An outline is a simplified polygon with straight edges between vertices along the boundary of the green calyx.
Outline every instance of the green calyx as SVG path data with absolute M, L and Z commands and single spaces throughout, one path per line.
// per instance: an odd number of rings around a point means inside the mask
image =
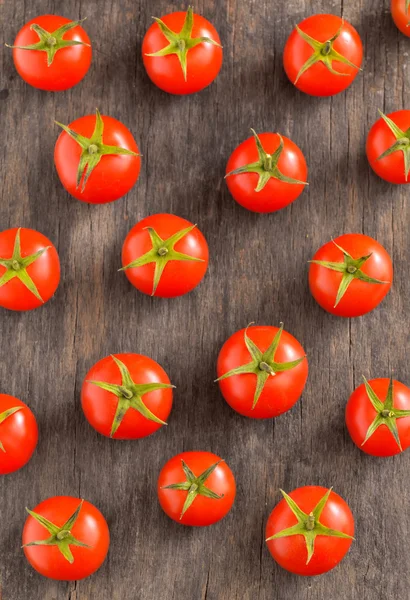
M 384 402 L 379 399 L 365 377 L 363 377 L 367 395 L 371 403 L 377 414 L 368 429 L 364 440 L 361 445 L 363 446 L 378 428 L 382 425 L 386 425 L 394 438 L 401 452 L 402 448 L 396 422 L 398 418 L 410 417 L 410 410 L 402 410 L 394 408 L 394 401 L 393 380 L 391 377 L 386 398 Z
M 62 527 L 59 527 L 44 517 L 26 508 L 27 513 L 32 517 L 50 533 L 50 537 L 44 540 L 33 541 L 26 544 L 22 547 L 39 546 L 56 546 L 64 557 L 70 564 L 74 564 L 74 558 L 71 551 L 70 546 L 76 546 L 86 548 L 90 548 L 92 547 L 78 540 L 72 535 L 71 531 L 75 524 L 79 516 L 83 503 L 82 499 L 79 505 L 71 517 L 66 521 Z
M 12 256 L 9 258 L 0 258 L 0 266 L 6 267 L 6 270 L 0 278 L 0 287 L 6 284 L 14 278 L 18 278 L 24 285 L 39 301 L 44 302 L 35 284 L 28 273 L 27 268 L 32 264 L 46 251 L 51 247 L 46 247 L 29 256 L 22 257 L 21 252 L 20 234 L 21 228 L 19 228 L 16 234 L 13 252 Z
M 319 42 L 304 32 L 296 25 L 297 32 L 304 41 L 309 44 L 314 51 L 313 53 L 301 68 L 299 71 L 294 84 L 296 84 L 301 76 L 311 67 L 318 62 L 322 62 L 325 66 L 332 74 L 340 76 L 346 76 L 349 74 L 336 71 L 333 67 L 333 61 L 335 61 L 348 65 L 353 68 L 360 70 L 360 67 L 350 61 L 334 49 L 333 45 L 334 43 L 340 35 L 345 21 L 342 19 L 341 25 L 335 34 L 328 40 L 324 42 Z
M 385 284 L 390 282 L 380 280 L 370 277 L 364 273 L 361 269 L 364 264 L 372 255 L 372 253 L 357 259 L 355 259 L 345 250 L 334 241 L 335 246 L 343 253 L 343 262 L 335 262 L 315 260 L 308 261 L 311 263 L 316 264 L 331 270 L 336 271 L 342 274 L 342 278 L 338 290 L 334 307 L 337 306 L 343 297 L 352 281 L 357 279 L 366 283 L 375 284 Z
M 198 495 L 217 500 L 223 498 L 223 494 L 220 495 L 205 486 L 205 482 L 223 460 L 218 461 L 209 467 L 197 477 L 183 460 L 181 460 L 183 470 L 186 477 L 186 481 L 165 486 L 161 489 L 170 489 L 188 492 L 181 512 L 180 519 L 181 520 L 188 509 L 191 506 Z
M 0 413 L 0 425 L 9 417 L 19 411 L 22 410 L 22 407 L 15 407 L 8 409 Z M 0 439 L 0 450 L 5 453 L 6 451 L 3 444 L 2 443 Z
M 78 189 L 82 181 L 81 193 L 83 192 L 87 182 L 92 172 L 99 163 L 104 155 L 122 155 L 141 156 L 130 150 L 116 146 L 110 146 L 103 143 L 104 122 L 98 109 L 96 109 L 96 121 L 94 131 L 91 138 L 86 138 L 68 127 L 56 121 L 54 122 L 61 128 L 73 139 L 78 143 L 82 150 L 78 167 L 76 184 Z
M 47 56 L 47 65 L 50 66 L 53 62 L 55 56 L 58 51 L 64 48 L 74 46 L 81 45 L 90 46 L 86 43 L 81 41 L 63 39 L 65 33 L 81 24 L 85 19 L 74 21 L 65 24 L 53 32 L 49 32 L 37 24 L 33 24 L 29 27 L 38 35 L 39 39 L 37 43 L 26 46 L 15 46 L 6 44 L 7 47 L 11 48 L 15 48 L 23 50 L 33 50 L 46 52 Z
M 266 539 L 268 541 L 291 536 L 302 535 L 305 540 L 307 551 L 307 559 L 306 564 L 308 564 L 314 554 L 316 536 L 322 536 L 335 537 L 347 539 L 355 539 L 353 537 L 340 531 L 329 528 L 320 523 L 320 519 L 321 515 L 330 495 L 332 488 L 331 487 L 321 499 L 313 510 L 308 514 L 301 510 L 294 500 L 282 490 L 280 490 L 286 503 L 296 518 L 298 522 L 294 525 L 281 531 Z
M 248 326 L 245 331 L 244 338 L 246 346 L 252 358 L 251 362 L 233 369 L 221 376 L 215 381 L 221 381 L 231 376 L 251 373 L 256 375 L 256 387 L 253 401 L 252 410 L 256 407 L 261 394 L 268 379 L 279 373 L 292 369 L 299 365 L 305 358 L 304 356 L 290 362 L 280 363 L 274 360 L 276 352 L 278 348 L 283 330 L 283 322 L 280 327 L 268 349 L 263 353 L 248 336 L 247 333 Z
M 392 154 L 397 151 L 403 152 L 405 181 L 407 182 L 410 169 L 410 127 L 404 131 L 399 128 L 393 120 L 388 117 L 379 110 L 378 112 L 397 140 L 391 146 L 378 157 L 378 161 Z
M 121 374 L 122 380 L 121 385 L 91 380 L 87 382 L 95 385 L 104 390 L 113 394 L 118 398 L 118 402 L 109 437 L 113 437 L 120 425 L 125 415 L 129 409 L 134 409 L 147 419 L 162 425 L 168 424 L 155 416 L 147 407 L 144 403 L 142 398 L 147 393 L 162 389 L 175 388 L 172 384 L 158 383 L 136 384 L 133 380 L 128 369 L 124 363 L 115 356 L 110 355 L 118 367 Z
M 132 268 L 137 268 L 151 263 L 155 263 L 155 267 L 153 283 L 152 296 L 154 296 L 165 268 L 169 261 L 196 261 L 203 262 L 203 259 L 184 254 L 175 250 L 174 246 L 197 226 L 193 225 L 185 229 L 181 230 L 164 240 L 160 237 L 153 227 L 146 227 L 150 237 L 152 245 L 152 249 L 145 254 L 120 269 L 122 271 Z
M 157 52 L 145 55 L 152 57 L 162 57 L 174 54 L 178 57 L 183 73 L 185 82 L 187 79 L 187 58 L 189 50 L 202 43 L 209 43 L 221 47 L 221 45 L 209 37 L 205 37 L 191 38 L 192 34 L 194 22 L 193 8 L 189 5 L 182 29 L 179 33 L 172 31 L 160 18 L 152 17 L 158 25 L 163 35 L 169 43 L 167 46 Z

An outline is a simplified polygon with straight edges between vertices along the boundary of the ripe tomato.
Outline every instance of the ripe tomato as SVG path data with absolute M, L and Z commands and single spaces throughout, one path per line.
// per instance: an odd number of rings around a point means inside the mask
M 189 221 L 171 214 L 157 214 L 145 218 L 136 224 L 128 234 L 124 242 L 122 252 L 122 269 L 133 286 L 145 294 L 162 297 L 175 297 L 188 293 L 198 285 L 203 278 L 207 269 L 209 257 L 208 246 L 203 234 Z
M 253 418 L 270 418 L 275 417 L 289 410 L 299 399 L 305 386 L 308 374 L 308 363 L 303 348 L 292 335 L 283 330 L 283 323 L 280 328 L 268 326 L 250 326 L 235 333 L 226 341 L 219 354 L 217 364 L 218 381 L 223 396 L 230 406 L 240 414 Z
M 134 185 L 139 177 L 140 167 L 140 157 L 138 147 L 130 131 L 120 122 L 110 116 L 101 116 L 97 108 L 96 116 L 91 115 L 85 116 L 72 122 L 69 127 L 56 123 L 65 130 L 60 134 L 55 146 L 54 159 L 58 175 L 65 189 L 78 200 L 94 204 L 100 204 L 114 201 L 125 195 Z
M 217 77 L 222 65 L 223 54 L 219 36 L 212 24 L 200 15 L 194 14 L 190 6 L 186 12 L 176 12 L 166 15 L 162 19 L 154 18 L 155 22 L 148 30 L 143 40 L 142 49 L 143 62 L 148 75 L 152 82 L 167 93 L 182 95 L 197 92 L 208 86 Z
M 283 58 L 285 71 L 291 82 L 301 91 L 314 96 L 332 96 L 344 90 L 352 83 L 360 69 L 363 54 L 362 43 L 359 35 L 351 24 L 337 16 L 329 14 L 316 14 L 305 19 L 292 31 L 285 45 Z
M 322 574 L 334 568 L 343 558 L 348 551 L 353 540 L 354 528 L 354 519 L 349 507 L 341 497 L 330 489 L 318 486 L 305 486 L 296 489 L 288 495 L 281 490 L 283 497 L 270 514 L 266 528 L 267 545 L 272 556 L 284 569 L 299 575 L 310 576 Z
M 258 135 L 252 129 L 253 137 L 249 138 L 238 146 L 231 155 L 226 168 L 226 179 L 228 187 L 233 197 L 239 204 L 252 211 L 262 213 L 274 212 L 285 207 L 296 199 L 302 192 L 306 184 L 307 170 L 307 165 L 303 154 L 297 145 L 287 138 L 275 133 L 265 133 Z
M 309 269 L 309 284 L 311 292 L 316 301 L 327 311 L 332 314 L 344 317 L 355 317 L 364 315 L 374 309 L 383 299 L 391 288 L 393 277 L 393 269 L 390 257 L 384 248 L 376 241 L 370 237 L 362 234 L 345 234 L 323 245 L 315 254 Z
M 401 110 L 385 115 L 379 110 L 381 117 L 372 127 L 368 135 L 366 145 L 366 152 L 370 165 L 377 175 L 390 183 L 399 184 L 409 183 L 408 175 L 410 168 L 410 110 Z
M 172 404 L 172 386 L 167 374 L 157 362 L 143 355 L 128 353 L 109 356 L 96 363 L 88 372 L 82 387 L 81 398 L 83 411 L 89 423 L 101 434 L 117 439 L 136 439 L 145 437 L 157 431 L 165 422 L 171 410 Z
M 41 306 L 53 296 L 58 286 L 60 279 L 60 266 L 58 254 L 54 246 L 47 237 L 34 230 L 23 228 L 14 228 L 0 232 L 0 306 L 7 309 L 18 311 L 32 310 Z
M 55 15 L 45 15 L 34 18 L 23 26 L 17 35 L 13 47 L 13 58 L 16 69 L 23 80 L 36 88 L 48 91 L 60 91 L 68 89 L 78 84 L 84 77 L 88 71 L 91 63 L 92 53 L 90 41 L 88 35 L 80 24 L 86 19 L 74 21 Z
M 0 394 L 0 475 L 7 474 L 18 470 L 24 466 L 30 460 L 37 445 L 38 439 L 38 429 L 36 420 L 34 415 L 27 405 L 20 400 L 12 396 L 4 394 Z
M 408 37 L 410 37 L 410 0 L 391 0 L 391 12 L 393 20 L 397 27 L 402 33 Z
M 410 446 L 410 389 L 402 383 L 384 378 L 375 379 L 368 381 L 364 378 L 364 383 L 357 388 L 350 397 L 346 407 L 346 424 L 353 442 L 363 451 L 374 456 L 390 456 L 398 454 Z
M 208 526 L 221 520 L 230 510 L 234 502 L 236 491 L 235 479 L 232 472 L 223 459 L 213 453 L 200 451 L 180 453 L 169 460 L 161 470 L 158 481 L 158 496 L 161 507 L 168 516 L 175 521 L 189 526 Z
M 51 579 L 68 581 L 79 580 L 87 577 L 99 569 L 106 557 L 110 542 L 109 530 L 105 519 L 99 510 L 89 502 L 71 496 L 56 496 L 43 501 L 32 511 L 27 509 L 29 515 L 24 526 L 22 540 L 25 556 L 34 569 L 42 575 Z

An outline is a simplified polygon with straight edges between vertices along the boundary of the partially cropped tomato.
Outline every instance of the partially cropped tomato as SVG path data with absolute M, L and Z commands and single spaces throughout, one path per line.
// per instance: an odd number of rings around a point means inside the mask
M 327 14 L 316 14 L 305 19 L 292 31 L 286 43 L 283 58 L 285 71 L 291 82 L 301 91 L 314 96 L 332 96 L 344 90 L 352 83 L 360 69 L 363 54 L 362 43 L 359 35 L 352 25 L 338 16 Z
M 110 538 L 108 526 L 105 519 L 99 510 L 90 502 L 69 496 L 55 496 L 42 502 L 32 510 L 26 509 L 29 514 L 24 526 L 22 540 L 25 556 L 34 569 L 42 575 L 51 579 L 68 581 L 79 580 L 89 576 L 97 570 L 103 564 L 109 548 Z
M 388 182 L 396 184 L 402 184 L 409 183 L 410 159 L 410 110 L 401 110 L 385 115 L 379 110 L 381 116 L 375 123 L 370 130 L 367 138 L 366 151 L 370 165 L 377 175 Z
M 283 323 L 280 328 L 269 326 L 250 326 L 235 333 L 226 341 L 220 352 L 217 363 L 218 382 L 223 396 L 230 406 L 240 414 L 253 418 L 270 418 L 275 417 L 289 410 L 299 399 L 305 386 L 308 374 L 308 363 L 302 345 L 290 334 L 283 330 Z
M 380 378 L 368 381 L 364 378 L 364 383 L 357 388 L 350 397 L 346 407 L 346 424 L 351 437 L 355 444 L 363 451 L 374 456 L 390 456 L 398 454 L 410 446 L 410 389 L 398 381 L 392 379 Z
M 158 496 L 161 507 L 168 516 L 175 521 L 189 526 L 208 526 L 221 520 L 230 510 L 234 502 L 236 491 L 235 479 L 230 469 L 223 459 L 213 453 L 201 451 L 192 451 L 179 454 L 170 459 L 161 470 L 158 481 Z
M 101 115 L 97 108 L 96 115 L 88 115 L 74 121 L 68 127 L 60 123 L 56 123 L 64 130 L 56 141 L 54 159 L 58 175 L 64 187 L 72 196 L 81 201 L 93 204 L 101 204 L 114 201 L 125 195 L 135 184 L 139 176 L 141 162 L 138 147 L 130 131 L 120 122 L 112 117 Z
M 0 306 L 7 309 L 18 311 L 32 310 L 41 306 L 53 296 L 58 286 L 60 279 L 60 266 L 58 254 L 52 242 L 46 237 L 37 231 L 24 228 L 14 228 L 0 232 Z
M 259 135 L 252 129 L 253 136 L 242 143 L 234 150 L 228 162 L 226 170 L 226 179 L 229 190 L 236 201 L 241 205 L 251 211 L 262 213 L 274 212 L 285 207 L 295 200 L 302 192 L 306 184 L 307 168 L 305 158 L 299 147 L 289 139 L 276 133 L 264 133 Z
M 20 400 L 12 396 L 4 394 L 0 394 L 0 475 L 7 474 L 18 470 L 28 463 L 32 456 L 38 441 L 38 429 L 36 420 L 34 415 L 27 405 Z
M 393 269 L 391 259 L 384 247 L 371 237 L 361 234 L 345 234 L 323 245 L 316 253 L 311 262 L 309 270 L 309 284 L 312 295 L 322 308 L 334 315 L 345 317 L 356 317 L 364 315 L 378 306 L 391 288 L 393 277 Z
M 307 576 L 319 575 L 332 569 L 341 561 L 348 551 L 352 543 L 354 532 L 354 518 L 347 503 L 337 494 L 330 489 L 318 486 L 306 486 L 295 489 L 289 495 L 281 490 L 283 497 L 270 514 L 266 528 L 267 545 L 272 556 L 281 567 L 295 574 Z
M 150 358 L 138 354 L 128 353 L 111 355 L 97 362 L 87 374 L 82 388 L 81 397 L 83 411 L 90 424 L 101 434 L 117 439 L 134 439 L 146 437 L 156 431 L 165 424 L 172 407 L 172 386 L 166 373 L 159 364 Z
M 223 54 L 219 36 L 212 24 L 203 17 L 194 13 L 190 6 L 186 12 L 176 12 L 168 14 L 160 19 L 154 18 L 155 22 L 148 30 L 143 40 L 142 49 L 143 62 L 148 75 L 154 84 L 168 93 L 182 95 L 197 92 L 209 85 L 217 77 L 222 65 Z
M 86 74 L 90 67 L 92 55 L 91 45 L 88 35 L 80 24 L 85 20 L 73 21 L 60 16 L 52 15 L 45 15 L 34 18 L 23 26 L 17 35 L 13 47 L 13 57 L 15 66 L 21 78 L 33 87 L 48 91 L 60 91 L 68 89 L 78 84 Z
M 397 27 L 402 33 L 408 37 L 410 37 L 410 0 L 391 0 L 391 12 L 393 20 Z
M 156 214 L 143 219 L 134 226 L 128 234 L 124 242 L 122 252 L 122 269 L 133 286 L 145 294 L 162 297 L 175 297 L 188 293 L 198 285 L 206 273 L 209 258 L 208 245 L 203 235 L 196 226 L 184 219 L 171 214 Z

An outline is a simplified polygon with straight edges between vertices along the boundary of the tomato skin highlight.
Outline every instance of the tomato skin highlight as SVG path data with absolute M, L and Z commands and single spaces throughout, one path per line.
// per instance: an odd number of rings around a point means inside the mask
M 322 574 L 334 568 L 343 558 L 349 550 L 352 540 L 333 537 L 321 536 L 316 536 L 314 553 L 309 563 L 306 565 L 307 555 L 306 544 L 303 535 L 296 535 L 267 541 L 268 548 L 273 558 L 281 567 L 294 574 L 305 576 L 313 576 Z M 324 525 L 352 536 L 354 535 L 354 518 L 348 505 L 339 495 L 332 491 L 322 513 L 320 521 Z M 283 498 L 275 507 L 269 517 L 266 527 L 266 539 L 278 532 L 296 524 L 297 520 Z M 328 490 L 322 486 L 304 486 L 294 490 L 289 495 L 305 513 L 309 514 Z
M 405 36 L 410 37 L 410 28 L 409 24 L 410 20 L 410 11 L 406 11 L 406 0 L 391 0 L 391 14 L 394 22 L 397 27 Z
M 405 184 L 410 183 L 410 177 L 406 180 L 405 174 L 404 157 L 403 152 L 399 150 L 379 160 L 379 157 L 396 142 L 396 138 L 393 133 L 383 119 L 379 118 L 373 125 L 369 132 L 366 143 L 366 152 L 369 163 L 374 172 L 384 180 L 394 184 Z M 405 131 L 410 127 L 410 110 L 399 110 L 386 115 L 394 121 L 399 128 Z
M 12 396 L 5 394 L 0 394 L 0 414 L 12 408 L 21 407 L 21 409 L 8 417 L 0 424 L 0 442 L 3 446 L 5 451 L 0 448 L 0 475 L 8 474 L 19 470 L 29 462 L 36 448 L 38 440 L 38 428 L 36 418 L 28 406 L 20 400 Z
M 46 52 L 13 48 L 13 58 L 16 69 L 23 80 L 33 87 L 47 91 L 61 91 L 71 88 L 79 83 L 84 78 L 90 67 L 92 56 L 91 42 L 81 24 L 64 34 L 64 40 L 72 40 L 84 42 L 90 46 L 80 45 L 60 49 L 56 53 L 52 64 L 48 67 Z M 13 45 L 25 46 L 37 43 L 39 38 L 35 31 L 30 30 L 31 24 L 37 24 L 51 33 L 63 25 L 73 20 L 54 15 L 43 15 L 33 19 L 24 25 L 17 35 Z

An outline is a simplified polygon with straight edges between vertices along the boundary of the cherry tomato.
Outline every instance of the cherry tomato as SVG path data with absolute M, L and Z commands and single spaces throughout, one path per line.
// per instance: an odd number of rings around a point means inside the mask
M 43 501 L 32 511 L 27 509 L 29 515 L 24 526 L 22 540 L 25 556 L 34 569 L 42 575 L 51 579 L 68 581 L 79 580 L 87 577 L 99 569 L 106 557 L 110 542 L 109 530 L 105 519 L 101 513 L 93 504 L 75 497 L 65 496 L 56 496 Z
M 13 58 L 15 66 L 21 78 L 33 87 L 48 91 L 60 91 L 68 89 L 78 84 L 84 77 L 88 71 L 91 63 L 92 53 L 89 37 L 81 25 L 84 20 L 74 21 L 55 15 L 44 15 L 35 18 L 24 25 L 17 35 L 13 47 Z
M 20 400 L 12 396 L 4 394 L 0 394 L 0 475 L 7 474 L 18 470 L 29 462 L 37 445 L 38 439 L 38 429 L 36 420 L 34 415 L 28 406 Z
M 101 115 L 97 109 L 96 116 L 88 115 L 74 121 L 68 127 L 60 123 L 56 123 L 64 129 L 55 143 L 54 159 L 58 175 L 62 184 L 69 194 L 81 201 L 93 204 L 100 204 L 114 201 L 125 195 L 134 185 L 139 177 L 140 167 L 140 157 L 138 147 L 130 131 L 119 121 L 109 116 Z
M 354 80 L 360 68 L 363 54 L 362 43 L 359 35 L 351 24 L 337 16 L 329 14 L 316 14 L 305 19 L 292 31 L 285 45 L 283 58 L 285 71 L 291 82 L 301 91 L 313 96 L 332 96 L 346 89 Z
M 341 561 L 348 551 L 352 542 L 354 533 L 354 519 L 349 507 L 341 497 L 330 489 L 318 486 L 305 486 L 296 489 L 288 495 L 281 490 L 283 497 L 270 514 L 266 528 L 267 545 L 272 556 L 279 565 L 290 572 L 300 575 L 311 576 L 322 574 L 332 569 Z
M 158 481 L 158 496 L 161 507 L 168 516 L 175 521 L 189 526 L 208 526 L 221 520 L 230 510 L 234 502 L 236 491 L 235 479 L 228 465 L 218 456 L 209 452 L 196 451 L 192 452 L 184 452 L 173 457 L 165 464 L 160 473 Z
M 288 138 L 275 133 L 264 133 L 259 135 L 253 130 L 253 137 L 249 138 L 238 146 L 231 155 L 226 168 L 226 181 L 231 194 L 240 205 L 254 212 L 265 213 L 274 212 L 283 208 L 295 200 L 302 192 L 306 184 L 307 170 L 305 158 L 299 147 Z
M 390 257 L 384 248 L 375 240 L 368 236 L 361 234 L 345 234 L 323 245 L 314 256 L 309 269 L 309 284 L 312 295 L 322 308 L 334 315 L 345 317 L 354 317 L 361 316 L 369 312 L 379 305 L 390 289 L 393 278 L 393 269 Z
M 142 438 L 152 434 L 164 425 L 172 407 L 172 386 L 166 373 L 159 364 L 150 358 L 137 354 L 128 353 L 112 355 L 102 359 L 93 366 L 88 373 L 83 384 L 81 395 L 82 407 L 88 422 L 101 434 L 117 439 L 133 439 Z
M 143 40 L 142 49 L 143 62 L 148 75 L 152 82 L 166 92 L 179 95 L 189 94 L 200 91 L 214 81 L 220 71 L 222 64 L 223 54 L 219 36 L 212 24 L 200 15 L 194 14 L 190 6 L 186 12 L 177 12 L 171 13 L 155 21 L 148 30 Z
M 391 183 L 398 184 L 402 184 L 409 183 L 410 157 L 410 110 L 401 110 L 385 115 L 379 110 L 381 117 L 371 128 L 367 138 L 366 151 L 370 165 L 376 174 L 383 179 Z
M 58 254 L 54 246 L 48 238 L 34 230 L 23 228 L 14 228 L 0 232 L 0 306 L 7 309 L 18 311 L 32 310 L 41 306 L 53 296 L 58 286 L 60 279 L 60 266 Z
M 269 326 L 250 326 L 235 333 L 226 341 L 219 354 L 217 364 L 218 381 L 223 396 L 229 405 L 240 414 L 253 418 L 270 418 L 275 417 L 289 410 L 299 399 L 305 386 L 308 374 L 308 363 L 303 348 L 293 336 L 284 330 L 282 323 L 280 328 Z
M 391 12 L 394 23 L 401 32 L 408 37 L 410 37 L 410 4 L 409 0 L 391 0 Z
M 203 278 L 207 269 L 209 257 L 208 246 L 204 237 L 195 225 L 184 219 L 171 214 L 157 214 L 145 218 L 136 224 L 127 235 L 122 250 L 122 269 L 133 286 L 145 294 L 162 297 L 175 297 L 188 293 L 198 285 Z
M 367 381 L 364 377 L 364 383 L 357 388 L 350 397 L 346 407 L 346 424 L 351 437 L 355 444 L 363 451 L 374 456 L 390 456 L 398 454 L 410 446 L 410 389 L 399 381 L 380 378 Z

